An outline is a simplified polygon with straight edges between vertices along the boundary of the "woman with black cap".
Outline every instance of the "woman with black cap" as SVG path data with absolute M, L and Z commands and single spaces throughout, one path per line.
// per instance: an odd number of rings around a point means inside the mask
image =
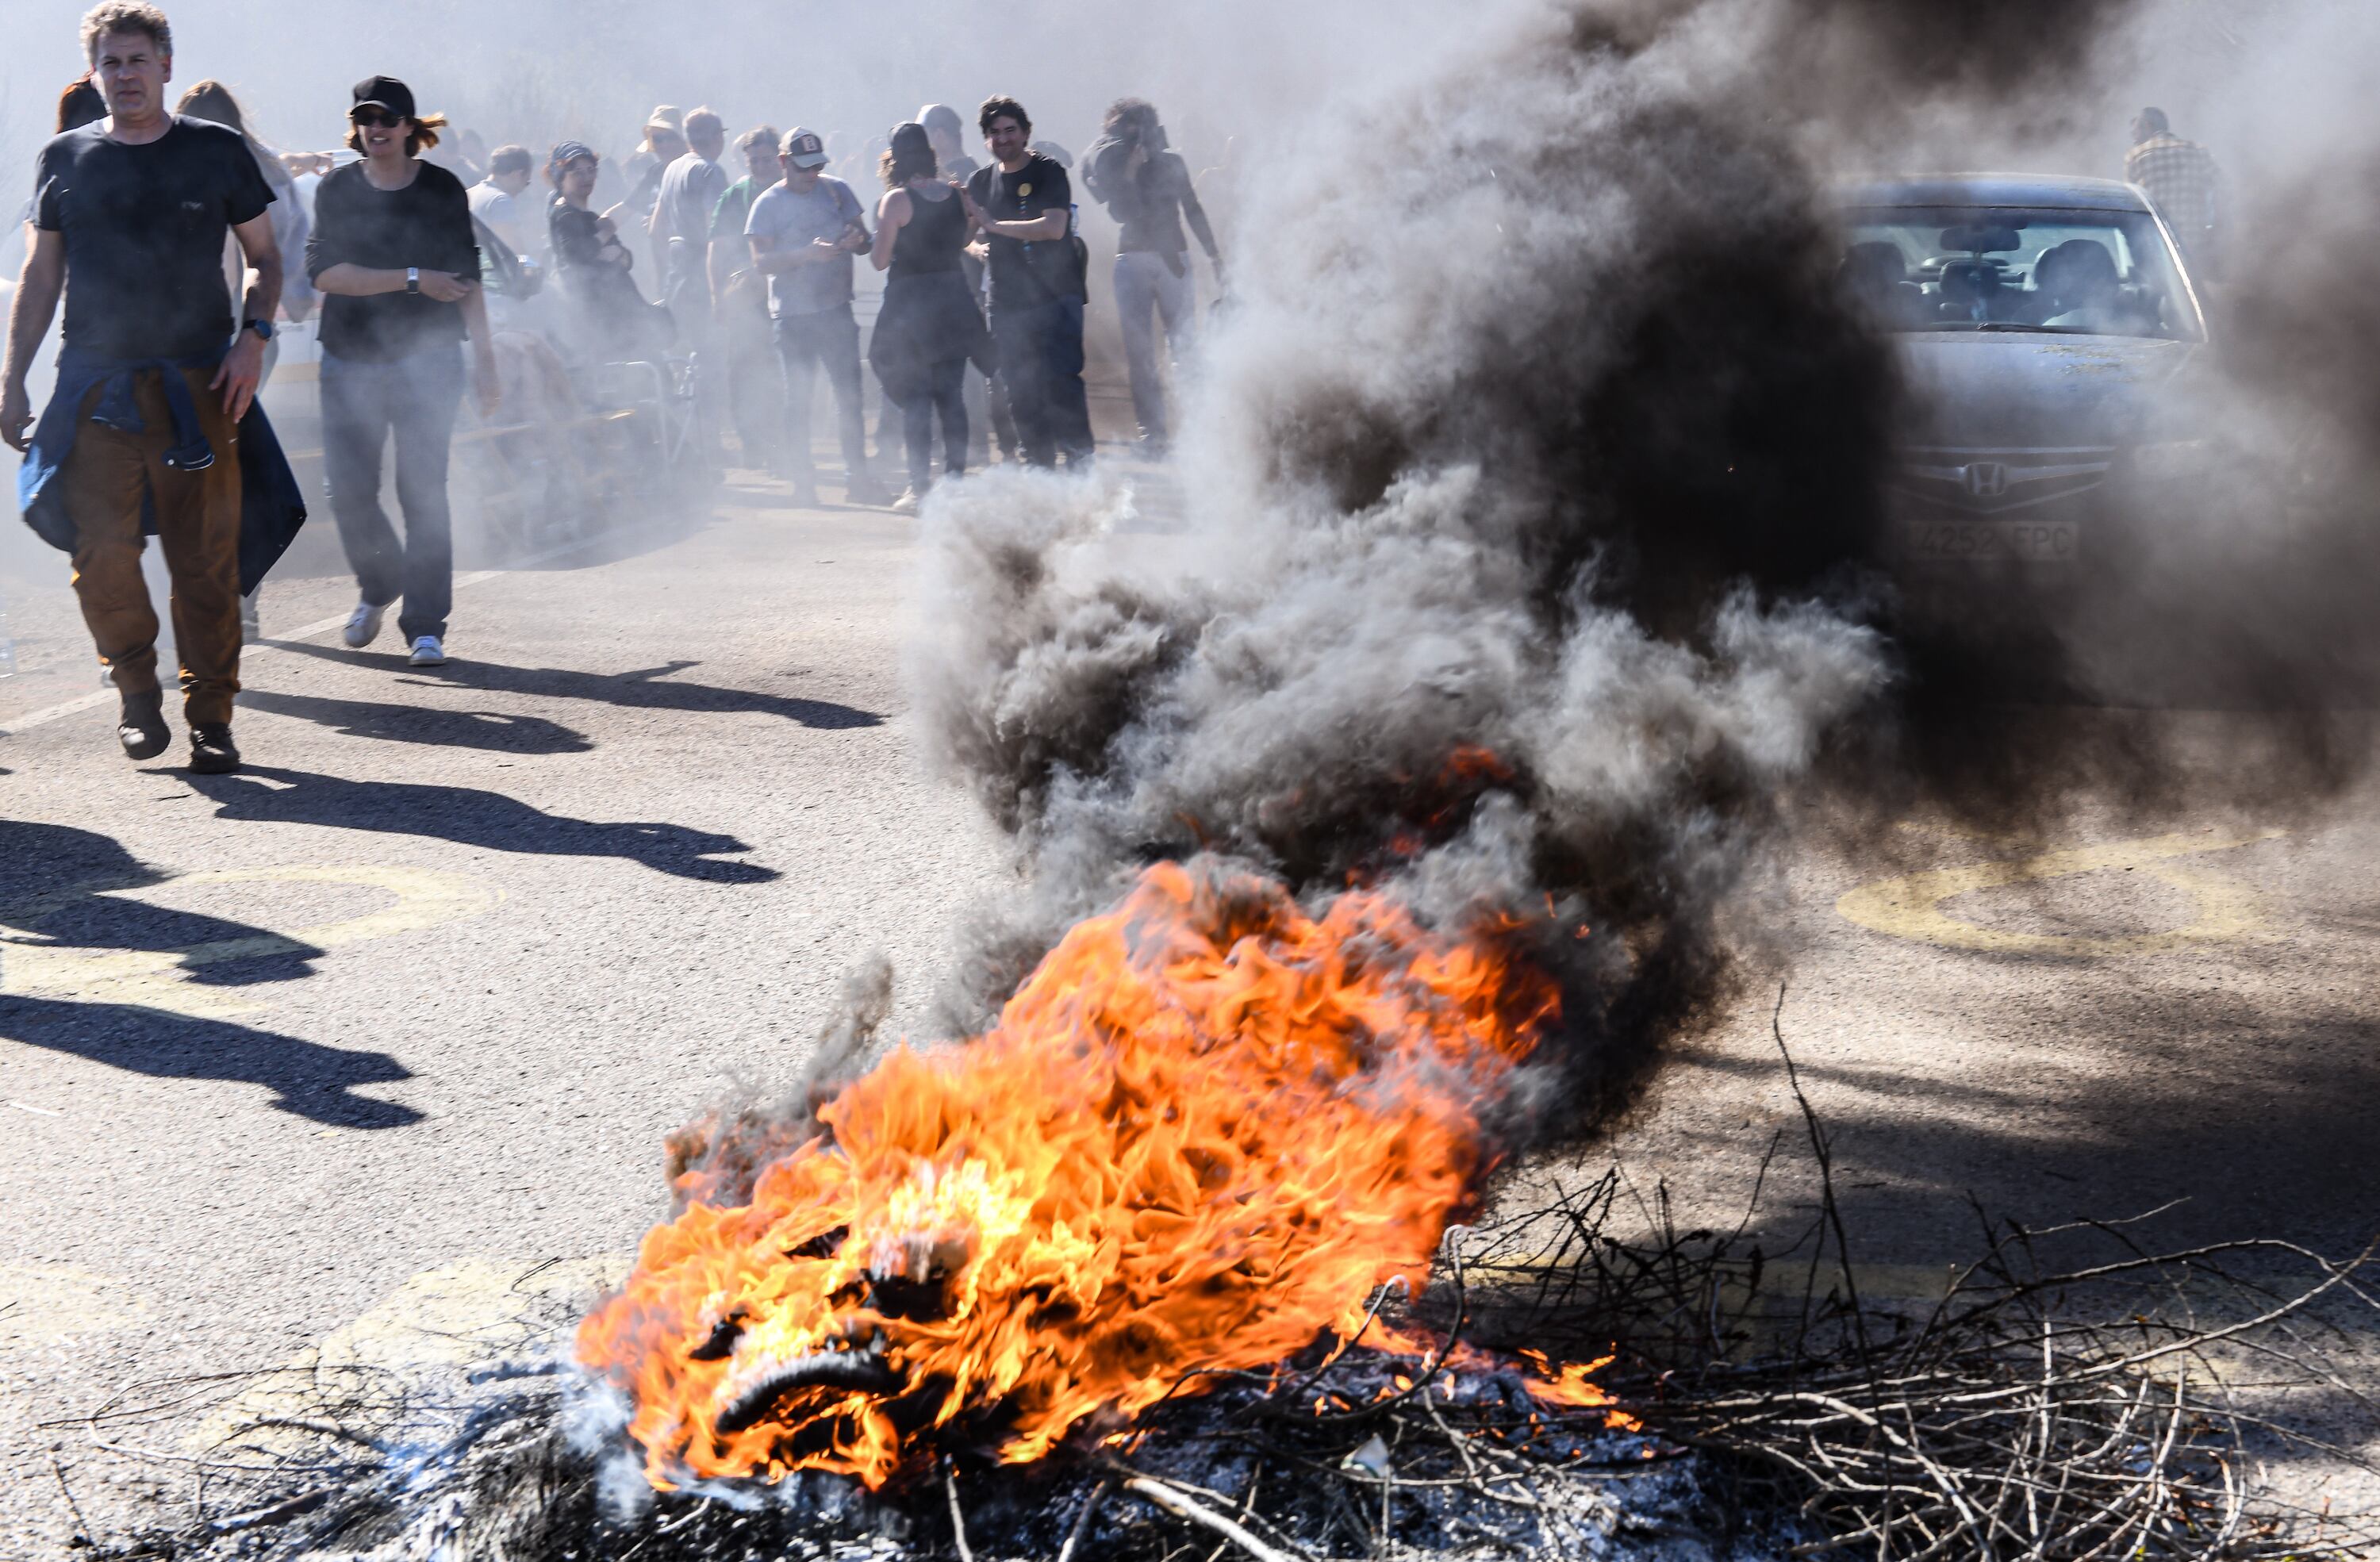
M 381 75 L 355 86 L 348 144 L 362 159 L 329 174 L 319 188 L 306 270 L 325 298 L 320 331 L 325 473 L 340 535 L 358 583 L 359 599 L 344 630 L 346 644 L 360 650 L 377 636 L 387 604 L 402 596 L 400 625 L 415 666 L 442 665 L 452 585 L 451 514 L 446 491 L 450 444 L 467 375 L 460 345 L 468 334 L 473 347 L 472 378 L 482 412 L 492 412 L 501 394 L 467 191 L 456 176 L 418 157 L 437 141 L 443 115 L 419 116 L 407 84 Z M 382 448 L 395 430 L 395 485 L 407 528 L 401 542 L 380 501 Z
M 911 486 L 896 506 L 913 509 L 931 485 L 931 442 L 936 414 L 941 421 L 947 475 L 961 476 L 965 467 L 968 431 L 963 380 L 970 358 L 988 369 L 990 358 L 989 339 L 960 262 L 969 234 L 969 218 L 954 187 L 939 177 L 936 154 L 925 127 L 912 121 L 894 127 L 880 166 L 887 190 L 880 202 L 871 261 L 890 276 L 868 356 L 886 394 L 903 411 Z

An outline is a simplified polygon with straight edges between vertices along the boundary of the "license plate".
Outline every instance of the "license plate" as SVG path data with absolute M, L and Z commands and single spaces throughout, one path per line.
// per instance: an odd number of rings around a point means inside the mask
M 2071 563 L 2078 556 L 2077 523 L 2070 521 L 1923 521 L 1907 528 L 1908 554 L 1914 559 L 1929 561 L 2011 561 L 2032 563 Z

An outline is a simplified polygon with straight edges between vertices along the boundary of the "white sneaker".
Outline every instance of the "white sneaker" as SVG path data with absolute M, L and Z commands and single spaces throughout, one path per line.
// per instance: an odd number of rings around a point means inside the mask
M 418 667 L 443 665 L 448 660 L 440 639 L 431 636 L 422 636 L 414 641 L 408 660 L 410 665 Z
M 345 625 L 343 636 L 346 644 L 353 648 L 362 648 L 370 645 L 380 631 L 386 609 L 384 605 L 376 606 L 359 600 Z

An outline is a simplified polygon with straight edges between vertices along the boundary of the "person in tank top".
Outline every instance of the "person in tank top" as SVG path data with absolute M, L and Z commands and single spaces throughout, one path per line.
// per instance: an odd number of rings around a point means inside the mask
M 902 409 L 910 482 L 899 506 L 913 509 L 932 484 L 932 435 L 938 417 L 942 433 L 946 476 L 964 475 L 969 430 L 963 384 L 968 361 L 990 368 L 990 342 L 961 262 L 970 233 L 970 217 L 954 186 L 941 178 L 934 148 L 923 125 L 909 121 L 894 128 L 880 164 L 886 191 L 880 203 L 870 262 L 888 275 L 885 296 L 869 349 L 869 360 L 888 397 Z

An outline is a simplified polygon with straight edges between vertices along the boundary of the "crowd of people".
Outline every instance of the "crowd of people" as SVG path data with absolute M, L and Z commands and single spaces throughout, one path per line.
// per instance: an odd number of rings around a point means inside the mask
M 810 412 L 822 376 L 834 401 L 846 503 L 914 507 L 931 486 L 987 463 L 993 436 L 1010 461 L 1078 468 L 1095 451 L 1083 374 L 1089 268 L 1069 153 L 1042 139 L 1014 97 L 989 97 L 975 116 L 987 160 L 968 155 L 960 115 L 935 104 L 856 153 L 810 127 L 756 127 L 733 139 L 716 111 L 657 108 L 616 170 L 583 141 L 494 148 L 420 106 L 407 82 L 375 75 L 352 89 L 343 152 L 273 152 L 258 140 L 230 90 L 207 80 L 171 99 L 172 26 L 149 0 L 103 0 L 81 22 L 89 74 L 68 87 L 39 163 L 0 383 L 0 438 L 22 453 L 18 501 L 29 525 L 73 558 L 75 588 L 105 674 L 122 700 L 117 738 L 133 760 L 154 758 L 171 745 L 157 663 L 158 620 L 140 567 L 145 535 L 156 535 L 166 566 L 193 770 L 237 769 L 231 710 L 259 583 L 293 538 L 307 505 L 256 396 L 275 362 L 278 322 L 317 318 L 325 489 L 358 592 L 343 637 L 358 650 L 374 643 L 393 605 L 413 666 L 443 663 L 453 582 L 448 458 L 466 394 L 492 418 L 504 397 L 485 287 L 492 244 L 565 304 L 557 351 L 590 362 L 659 363 L 695 389 L 699 439 L 735 438 L 744 465 L 789 478 L 798 503 L 817 501 Z M 1220 249 L 1194 183 L 1151 104 L 1124 99 L 1111 108 L 1081 171 L 1121 229 L 1112 273 L 1143 447 L 1161 453 L 1167 438 L 1165 358 L 1185 359 L 1196 327 L 1184 227 L 1220 275 Z M 899 415 L 907 488 L 895 499 L 869 464 L 862 362 Z M 57 381 L 37 419 L 29 398 L 29 369 L 63 302 Z M 860 260 L 885 277 L 881 308 L 866 333 L 854 307 Z M 390 446 L 402 532 L 380 499 Z M 879 191 L 863 200 L 851 176 L 870 153 Z
M 656 106 L 633 150 L 613 166 L 585 141 L 558 141 L 542 155 L 547 218 L 540 224 L 531 203 L 540 158 L 525 146 L 457 147 L 441 161 L 468 180 L 471 212 L 521 260 L 549 272 L 574 311 L 569 333 L 594 355 L 644 358 L 692 352 L 713 368 L 702 382 L 705 435 L 732 433 L 746 466 L 788 477 L 803 503 L 819 494 L 809 436 L 820 380 L 832 396 L 847 503 L 912 507 L 937 478 L 929 449 L 940 427 L 945 476 L 988 463 L 994 437 L 1007 459 L 1068 467 L 1089 460 L 1094 447 L 1083 380 L 1083 316 L 1091 286 L 1072 153 L 1036 139 L 1026 107 L 1004 95 L 984 103 L 976 123 L 990 161 L 969 155 L 959 112 L 937 103 L 856 151 L 808 127 L 754 127 L 733 138 L 715 110 Z M 1151 104 L 1129 98 L 1113 105 L 1081 169 L 1088 194 L 1110 212 L 1119 229 L 1112 280 L 1141 450 L 1161 456 L 1169 441 L 1168 378 L 1189 358 L 1197 323 L 1186 233 L 1199 242 L 1220 287 L 1220 252 L 1193 178 Z M 870 371 L 900 418 L 908 484 L 896 498 L 870 468 L 863 382 Z M 854 310 L 861 260 L 885 277 L 881 312 L 865 331 Z
M 1009 460 L 1078 467 L 1095 449 L 1082 370 L 1090 257 L 1079 227 L 1074 157 L 1044 139 L 1016 98 L 990 96 L 975 115 L 986 160 L 967 154 L 959 114 L 932 104 L 857 154 L 810 127 L 756 127 L 734 138 L 716 111 L 657 108 L 616 170 L 583 141 L 493 148 L 421 107 L 407 82 L 374 75 L 352 89 L 344 154 L 276 153 L 260 143 L 228 89 L 200 81 L 170 105 L 171 24 L 149 0 L 103 0 L 81 23 L 89 72 L 60 97 L 57 135 L 41 151 L 0 382 L 0 438 L 20 452 L 19 507 L 39 535 L 71 554 L 79 604 L 121 704 L 118 741 L 139 761 L 170 746 L 157 664 L 158 620 L 140 570 L 146 535 L 156 535 L 166 566 L 193 769 L 236 769 L 231 708 L 256 588 L 305 517 L 306 503 L 255 396 L 273 367 L 277 321 L 317 313 L 325 488 L 358 591 L 344 638 L 359 650 L 374 642 L 394 605 L 412 665 L 443 663 L 452 585 L 448 457 L 466 394 L 490 417 L 504 397 L 485 290 L 483 240 L 550 277 L 567 309 L 562 337 L 591 359 L 686 367 L 704 441 L 735 435 L 745 466 L 779 471 L 805 503 L 817 499 L 810 415 L 821 376 L 834 402 L 846 502 L 914 505 L 932 485 L 986 463 L 994 434 Z M 1151 103 L 1116 102 L 1078 170 L 1119 227 L 1111 274 L 1141 441 L 1160 451 L 1168 437 L 1164 363 L 1187 357 L 1196 322 L 1188 245 L 1194 238 L 1220 283 L 1220 249 L 1191 175 Z M 2129 168 L 2203 260 L 2218 256 L 2223 216 L 2213 159 L 2151 109 L 2137 122 Z M 870 468 L 862 362 L 899 413 L 907 489 L 896 501 Z M 28 370 L 64 302 L 55 389 L 36 421 Z M 880 310 L 866 333 L 853 306 L 860 260 L 886 278 Z M 402 533 L 381 503 L 383 455 L 392 445 Z M 871 152 L 879 192 L 863 200 L 849 175 Z

